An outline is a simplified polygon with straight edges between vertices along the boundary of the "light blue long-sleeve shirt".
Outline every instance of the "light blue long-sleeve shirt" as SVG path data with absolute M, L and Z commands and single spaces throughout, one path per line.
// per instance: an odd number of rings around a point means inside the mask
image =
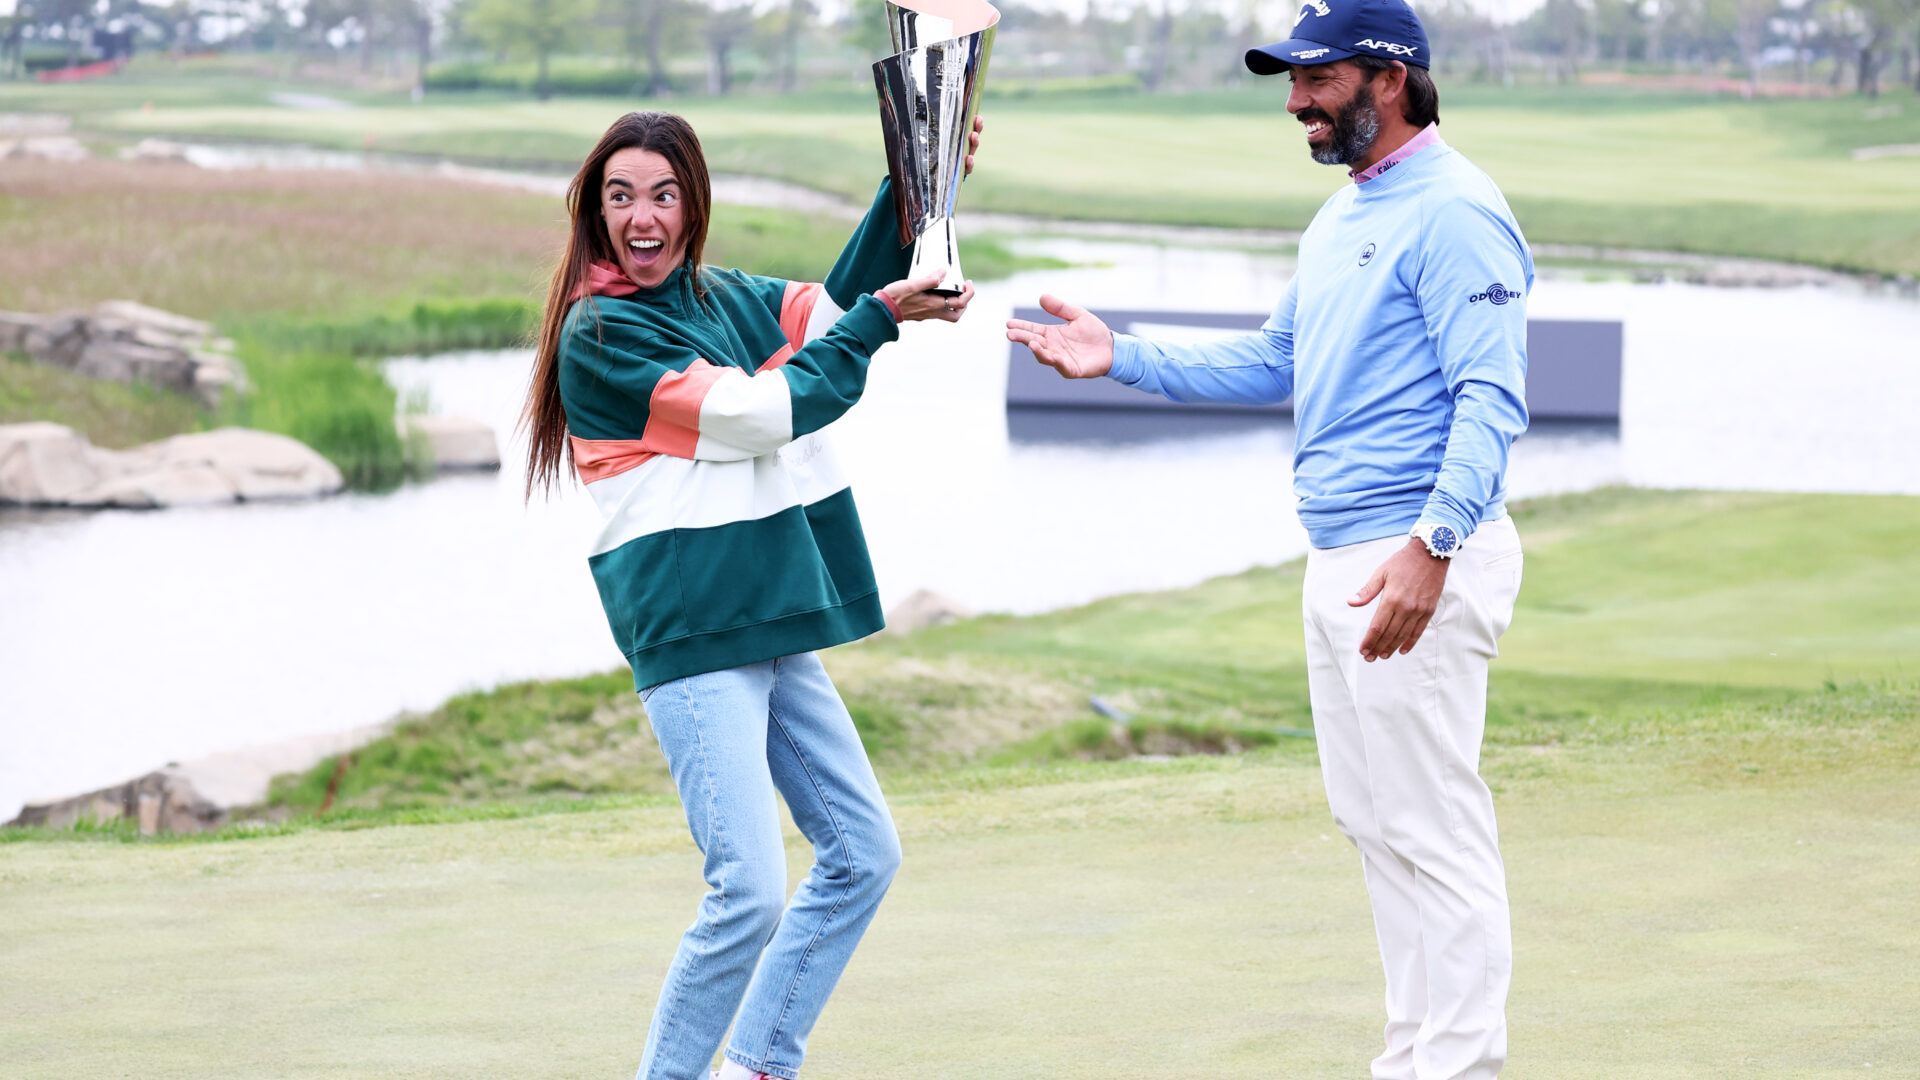
M 1183 402 L 1280 403 L 1292 395 L 1297 434 L 1293 479 L 1301 519 L 1315 548 L 1330 548 L 1408 533 L 1417 523 L 1447 524 L 1467 543 L 1477 524 L 1503 515 L 1509 445 L 1525 429 L 1526 295 L 1533 283 L 1532 255 L 1502 195 L 1488 176 L 1436 137 L 1430 144 L 1367 181 L 1345 186 L 1325 203 L 1300 239 L 1298 271 L 1266 324 L 1255 334 L 1201 345 L 1171 345 L 1115 334 L 1112 379 Z

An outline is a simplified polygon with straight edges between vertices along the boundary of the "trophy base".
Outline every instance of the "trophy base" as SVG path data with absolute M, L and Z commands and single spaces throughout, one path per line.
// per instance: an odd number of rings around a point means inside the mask
M 963 294 L 966 280 L 961 270 L 952 218 L 940 218 L 931 223 L 915 241 L 908 277 L 915 278 L 943 269 L 945 272 L 940 282 L 930 291 L 938 295 L 953 297 Z

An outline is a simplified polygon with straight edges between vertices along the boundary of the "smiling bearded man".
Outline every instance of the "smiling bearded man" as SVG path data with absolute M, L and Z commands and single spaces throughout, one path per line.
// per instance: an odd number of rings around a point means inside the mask
M 1328 797 L 1338 827 L 1359 848 L 1386 974 L 1386 1051 L 1371 1064 L 1375 1080 L 1491 1080 L 1506 1061 L 1505 1005 L 1512 967 L 1508 904 L 1490 791 L 1478 774 L 1488 665 L 1512 616 L 1523 567 L 1519 538 L 1503 507 L 1509 445 L 1525 428 L 1525 298 L 1533 277 L 1529 248 L 1495 184 L 1438 137 L 1438 95 L 1428 75 L 1428 40 L 1406 0 L 1308 0 L 1289 40 L 1250 51 L 1245 60 L 1254 73 L 1292 75 L 1287 108 L 1303 125 L 1314 160 L 1350 168 L 1352 181 L 1329 199 L 1300 238 L 1298 271 L 1262 331 L 1202 346 L 1171 345 L 1115 334 L 1086 310 L 1049 296 L 1040 304 L 1065 324 L 1009 321 L 1007 335 L 1069 378 L 1105 376 L 1180 401 L 1277 403 L 1293 397 L 1297 436 L 1293 481 L 1311 545 L 1302 593 L 1313 719 Z

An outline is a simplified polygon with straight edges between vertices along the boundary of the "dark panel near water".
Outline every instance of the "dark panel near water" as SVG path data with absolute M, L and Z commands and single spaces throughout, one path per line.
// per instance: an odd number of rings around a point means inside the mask
M 1619 321 L 1556 320 L 1529 320 L 1527 400 L 1530 417 L 1543 420 L 1618 420 L 1621 402 L 1623 327 Z
M 1618 420 L 1623 342 L 1621 323 L 1614 321 L 1528 320 L 1528 407 L 1534 419 Z M 1161 410 L 1247 414 L 1289 414 L 1291 405 L 1253 406 L 1209 404 L 1179 404 L 1120 385 L 1109 379 L 1067 380 L 1033 359 L 1026 346 L 1009 343 L 1008 408 Z M 1122 334 L 1138 323 L 1184 326 L 1250 333 L 1264 325 L 1267 315 L 1116 310 L 1094 312 L 1111 327 Z M 1013 317 L 1043 323 L 1055 321 L 1038 308 L 1016 308 Z

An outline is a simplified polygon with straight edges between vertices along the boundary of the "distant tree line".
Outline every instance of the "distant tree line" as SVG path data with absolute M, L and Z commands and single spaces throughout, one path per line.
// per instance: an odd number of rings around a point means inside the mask
M 1890 78 L 1920 90 L 1920 0 L 1548 0 L 1510 32 L 1513 46 L 1539 57 L 1556 77 L 1571 79 L 1582 66 L 1655 71 L 1737 71 L 1755 88 L 1767 69 L 1782 72 L 1803 85 L 1818 76 L 1835 89 L 1849 82 L 1861 94 L 1876 95 Z M 1485 28 L 1465 35 L 1477 42 L 1485 40 Z M 1455 9 L 1465 7 L 1459 0 L 1444 0 Z
M 782 91 L 863 79 L 865 62 L 887 50 L 881 0 L 825 9 L 814 0 L 169 0 L 0 0 L 0 75 L 14 76 L 149 50 L 183 54 L 209 50 L 290 54 L 385 80 L 406 76 L 419 88 L 522 87 L 544 97 L 555 92 L 726 94 L 745 84 Z M 1439 70 L 1450 78 L 1508 82 L 1520 77 L 1572 81 L 1585 71 L 1732 75 L 1757 89 L 1763 77 L 1875 93 L 1894 80 L 1920 89 L 1920 0 L 1546 0 L 1519 23 L 1500 25 L 1467 0 L 1413 0 L 1428 28 Z M 1248 46 L 1284 35 L 1295 13 L 1286 0 L 1093 0 L 1082 17 L 1006 0 L 993 64 L 997 82 L 1097 86 L 1128 85 L 1151 91 L 1216 87 L 1247 78 L 1238 58 Z M 506 65 L 520 65 L 525 77 L 501 74 Z

